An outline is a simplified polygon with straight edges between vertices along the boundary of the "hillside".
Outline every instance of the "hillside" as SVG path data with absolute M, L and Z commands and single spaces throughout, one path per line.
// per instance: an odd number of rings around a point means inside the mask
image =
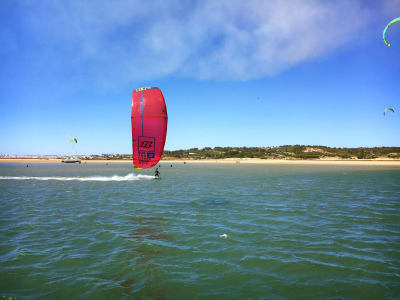
M 271 159 L 400 159 L 400 147 L 348 148 L 336 148 L 323 146 L 285 145 L 286 146 L 268 147 L 217 147 L 193 148 L 185 150 L 164 151 L 163 160 L 174 159 L 213 159 L 236 158 L 248 158 Z

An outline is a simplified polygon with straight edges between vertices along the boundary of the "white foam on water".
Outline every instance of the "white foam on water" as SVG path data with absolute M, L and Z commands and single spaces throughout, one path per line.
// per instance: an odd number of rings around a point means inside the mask
M 155 177 L 150 175 L 135 174 L 131 173 L 124 176 L 115 175 L 107 177 L 108 176 L 101 176 L 79 177 L 35 177 L 23 176 L 19 177 L 7 176 L 0 176 L 0 180 L 37 180 L 44 181 L 48 180 L 65 181 L 99 181 L 103 182 L 112 181 L 129 181 L 146 180 L 155 179 Z

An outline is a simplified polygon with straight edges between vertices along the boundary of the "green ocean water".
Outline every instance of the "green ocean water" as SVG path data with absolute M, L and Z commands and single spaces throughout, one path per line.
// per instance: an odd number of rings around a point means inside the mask
M 0 299 L 5 296 L 20 299 L 299 299 L 398 299 L 400 295 L 400 169 L 385 167 L 312 166 L 219 164 L 161 164 L 161 180 L 153 180 L 153 170 L 133 172 L 131 164 L 35 164 L 1 163 L 0 168 Z

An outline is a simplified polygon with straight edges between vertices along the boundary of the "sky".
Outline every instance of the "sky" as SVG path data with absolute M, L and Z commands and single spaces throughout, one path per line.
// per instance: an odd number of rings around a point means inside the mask
M 71 154 L 70 137 L 78 137 L 76 152 L 80 154 L 132 153 L 130 114 L 132 89 L 146 86 L 158 86 L 164 94 L 168 111 L 167 150 L 223 146 L 261 147 L 298 144 L 348 147 L 400 146 L 400 22 L 388 29 L 387 38 L 393 46 L 387 48 L 382 39 L 382 32 L 387 23 L 400 15 L 400 0 L 363 1 L 290 0 L 217 0 L 108 1 L 2 0 L 0 6 L 0 154 L 18 155 L 31 154 Z M 382 116 L 386 107 L 393 107 L 396 112 Z

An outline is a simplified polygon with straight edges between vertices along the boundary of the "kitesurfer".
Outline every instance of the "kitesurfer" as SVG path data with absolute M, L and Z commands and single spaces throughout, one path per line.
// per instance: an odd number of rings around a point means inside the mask
M 157 167 L 155 170 L 155 175 L 154 176 L 158 178 L 160 177 L 160 175 Z

